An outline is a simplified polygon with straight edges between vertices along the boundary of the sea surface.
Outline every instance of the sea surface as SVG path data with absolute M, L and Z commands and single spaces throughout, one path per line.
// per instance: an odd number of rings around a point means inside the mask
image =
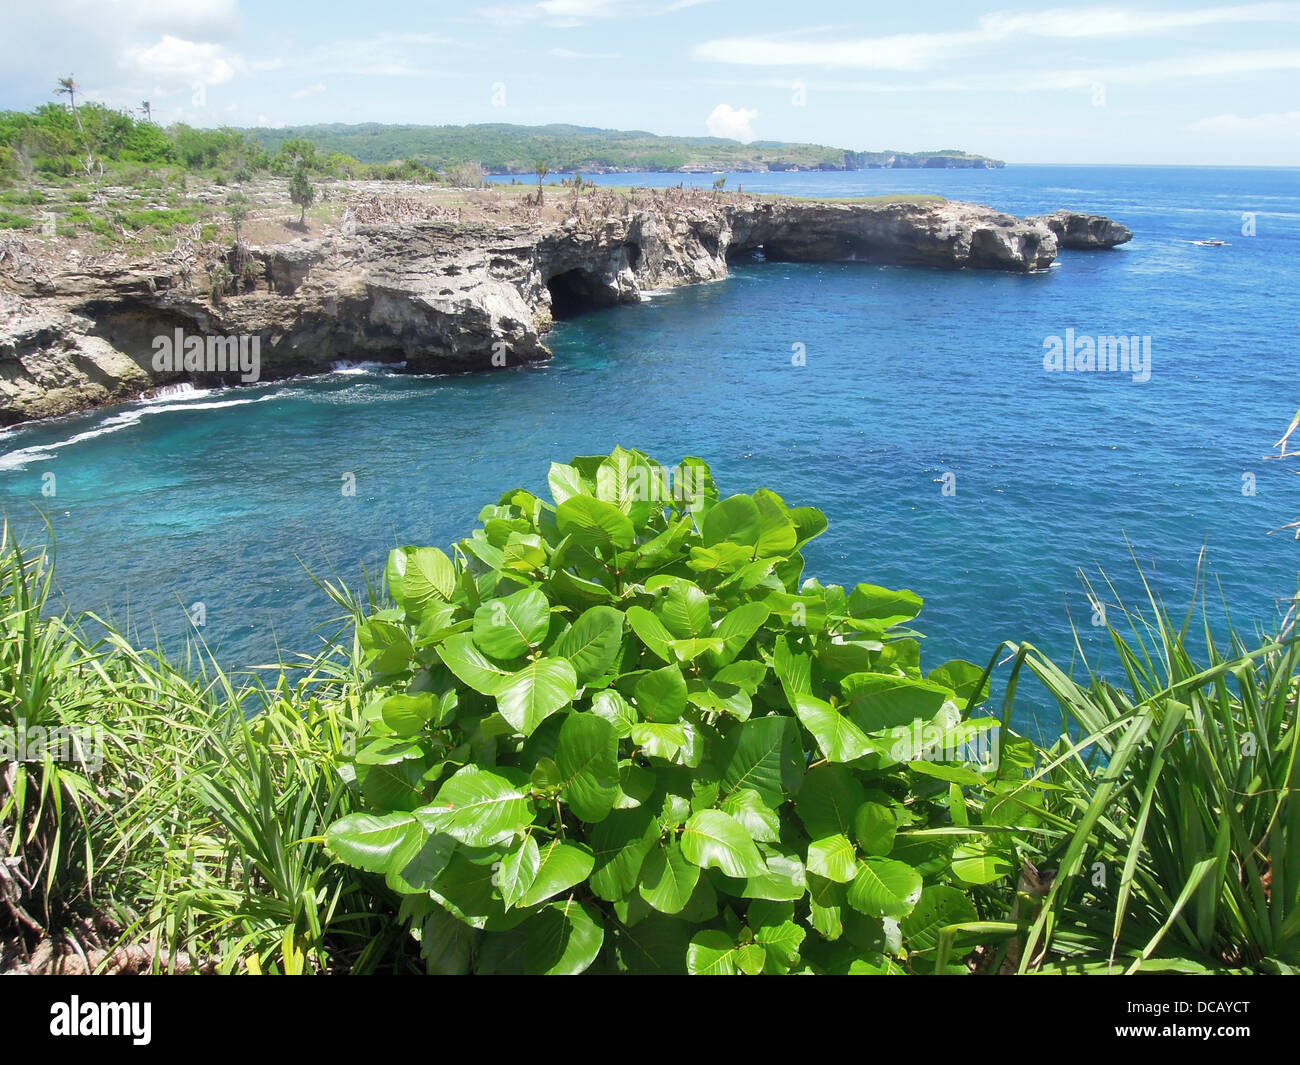
M 839 264 L 739 263 L 725 282 L 677 290 L 560 324 L 550 364 L 475 376 L 412 377 L 346 363 L 325 377 L 215 392 L 188 391 L 0 433 L 0 510 L 28 542 L 55 533 L 58 583 L 69 605 L 131 625 L 142 641 L 175 650 L 197 631 L 226 667 L 245 667 L 320 648 L 337 613 L 308 573 L 358 586 L 396 544 L 447 544 L 470 531 L 480 508 L 516 485 L 542 492 L 550 461 L 638 446 L 666 464 L 688 454 L 706 459 L 726 494 L 764 487 L 827 512 L 830 530 L 807 549 L 808 576 L 910 588 L 924 597 L 925 664 L 961 656 L 985 665 L 1003 640 L 1028 640 L 1069 662 L 1076 623 L 1088 648 L 1101 650 L 1080 575 L 1108 575 L 1121 597 L 1140 600 L 1144 574 L 1175 611 L 1188 607 L 1199 574 L 1215 601 L 1222 594 L 1240 627 L 1272 624 L 1300 575 L 1300 543 L 1277 528 L 1300 515 L 1300 483 L 1285 463 L 1264 460 L 1300 404 L 1300 170 L 1008 165 L 1004 170 L 726 175 L 728 188 L 830 198 L 928 191 L 1025 215 L 1065 207 L 1110 215 L 1133 228 L 1134 242 L 1109 252 L 1063 252 L 1053 269 L 1035 276 Z M 1045 370 L 1045 344 L 1073 336 L 1135 335 L 1150 343 L 1149 381 L 1120 373 Z M 713 175 L 614 175 L 595 179 L 605 184 L 712 184 Z

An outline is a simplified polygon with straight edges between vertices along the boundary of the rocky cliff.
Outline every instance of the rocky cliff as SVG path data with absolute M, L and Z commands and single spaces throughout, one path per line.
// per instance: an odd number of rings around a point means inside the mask
M 769 260 L 874 262 L 954 269 L 967 267 L 1029 272 L 1045 269 L 1055 258 L 1059 241 L 1049 221 L 1020 219 L 971 204 L 863 204 L 721 198 L 699 195 L 545 225 L 418 220 L 399 224 L 344 225 L 317 237 L 243 251 L 241 291 L 214 295 L 162 257 L 109 268 L 80 266 L 74 261 L 46 274 L 0 271 L 0 425 L 112 403 L 182 379 L 202 384 L 236 383 L 236 375 L 155 368 L 156 337 L 174 335 L 259 338 L 261 380 L 325 371 L 339 359 L 403 363 L 410 372 L 480 369 L 548 358 L 543 338 L 557 317 L 640 299 L 642 291 L 723 279 L 731 257 L 760 253 Z

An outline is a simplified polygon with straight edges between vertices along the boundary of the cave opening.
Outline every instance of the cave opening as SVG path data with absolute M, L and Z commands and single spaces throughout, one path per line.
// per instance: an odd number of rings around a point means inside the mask
M 618 301 L 615 293 L 591 273 L 581 268 L 575 268 L 555 275 L 547 280 L 547 287 L 550 292 L 553 318 L 557 320 L 568 319 L 589 311 L 615 305 Z

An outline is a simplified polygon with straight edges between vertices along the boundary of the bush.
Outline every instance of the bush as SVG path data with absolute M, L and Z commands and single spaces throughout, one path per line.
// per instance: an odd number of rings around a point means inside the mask
M 956 660 L 923 675 L 916 634 L 905 628 L 922 606 L 919 597 L 862 583 L 851 592 L 802 578 L 802 547 L 827 527 L 821 511 L 788 505 L 767 489 L 720 500 L 707 466 L 693 458 L 667 472 L 639 452 L 620 450 L 550 467 L 551 503 L 517 489 L 481 511 L 479 527 L 449 557 L 435 547 L 401 548 L 390 555 L 385 574 L 395 607 L 372 612 L 357 628 L 370 688 L 354 771 L 362 808 L 330 826 L 325 845 L 344 862 L 383 876 L 431 971 L 495 973 L 659 972 L 734 973 L 950 971 L 942 928 L 979 918 L 977 886 L 1004 876 L 1011 865 L 986 845 L 962 786 L 982 786 L 999 775 L 990 766 L 931 763 L 912 739 L 964 746 L 996 723 L 968 716 L 985 691 L 981 670 Z
M 1291 618 L 1275 638 L 1248 641 L 1228 626 L 1226 646 L 1217 644 L 1204 606 L 1200 640 L 1189 635 L 1191 611 L 1179 626 L 1153 593 L 1145 616 L 1120 606 L 1124 628 L 1107 625 L 1125 679 L 1115 684 L 1096 672 L 1079 684 L 1027 644 L 1017 650 L 1008 689 L 1026 665 L 1060 706 L 1067 726 L 1039 772 L 1047 788 L 1040 822 L 1061 869 L 1030 932 L 1021 967 L 1042 956 L 1057 971 L 1086 973 L 1243 971 L 1294 973 L 1300 970 L 1300 810 L 1295 796 L 1300 783 L 1295 706 L 1300 695 L 1300 641 Z

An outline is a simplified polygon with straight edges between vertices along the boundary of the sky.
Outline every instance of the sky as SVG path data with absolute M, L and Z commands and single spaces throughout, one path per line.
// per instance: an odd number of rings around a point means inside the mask
M 1258 165 L 1300 166 L 1300 3 L 1287 2 L 981 3 L 964 0 L 880 4 L 854 0 L 529 0 L 252 2 L 248 0 L 6 0 L 0 13 L 0 109 L 24 110 L 51 100 L 56 78 L 73 73 L 86 98 L 133 109 L 149 99 L 155 120 L 207 126 L 299 125 L 320 122 L 576 124 L 677 135 L 811 142 L 858 150 L 959 148 L 1019 163 Z

